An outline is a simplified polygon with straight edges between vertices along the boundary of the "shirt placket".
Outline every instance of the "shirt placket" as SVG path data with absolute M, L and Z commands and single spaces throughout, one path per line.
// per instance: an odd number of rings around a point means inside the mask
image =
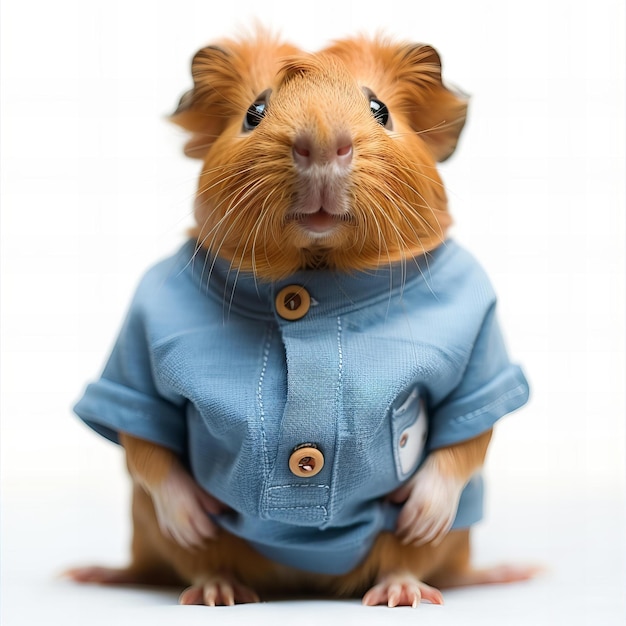
M 265 518 L 297 525 L 323 527 L 330 520 L 334 470 L 338 441 L 337 435 L 341 411 L 341 373 L 340 324 L 336 316 L 320 314 L 319 302 L 303 287 L 296 284 L 276 289 L 275 301 L 276 317 L 286 356 L 287 388 L 286 401 L 282 418 L 276 455 L 264 489 L 262 513 Z M 311 368 L 311 362 L 315 362 L 317 367 Z

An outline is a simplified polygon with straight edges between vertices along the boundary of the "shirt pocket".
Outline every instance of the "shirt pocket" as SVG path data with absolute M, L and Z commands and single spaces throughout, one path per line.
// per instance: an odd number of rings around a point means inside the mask
M 420 397 L 418 388 L 414 387 L 407 396 L 403 394 L 391 410 L 392 440 L 393 451 L 397 475 L 399 480 L 404 481 L 410 476 L 421 463 L 425 455 L 425 446 L 428 434 L 428 421 L 424 403 Z

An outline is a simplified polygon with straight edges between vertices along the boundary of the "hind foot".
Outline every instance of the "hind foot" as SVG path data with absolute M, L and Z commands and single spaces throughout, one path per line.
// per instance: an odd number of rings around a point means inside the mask
M 253 603 L 260 602 L 260 598 L 254 591 L 243 585 L 230 579 L 220 576 L 215 576 L 200 584 L 189 587 L 182 593 L 179 599 L 179 604 L 184 605 L 228 606 L 232 606 L 236 604 Z
M 144 578 L 139 575 L 139 573 L 129 568 L 112 568 L 97 566 L 89 566 L 69 569 L 62 573 L 63 576 L 80 583 L 117 584 L 141 584 L 146 582 Z
M 546 570 L 541 566 L 505 564 L 482 569 L 470 570 L 466 572 L 460 572 L 445 575 L 441 581 L 435 581 L 443 587 L 457 587 L 475 585 L 503 584 L 531 580 Z
M 482 582 L 486 584 L 495 584 L 516 582 L 529 580 L 535 577 L 539 574 L 544 571 L 544 568 L 537 566 L 530 566 L 505 564 L 478 571 L 478 575 L 482 578 Z
M 150 567 L 136 567 L 114 568 L 98 566 L 92 566 L 73 568 L 65 571 L 60 575 L 76 582 L 109 585 L 131 585 L 140 586 L 149 585 L 164 586 L 180 584 L 180 579 L 170 570 L 161 566 L 154 565 Z
M 443 604 L 443 597 L 439 590 L 420 581 L 409 573 L 403 574 L 393 574 L 383 577 L 380 582 L 370 589 L 363 597 L 362 603 L 367 606 L 385 605 L 389 607 L 408 606 L 415 608 L 424 600 L 433 604 Z

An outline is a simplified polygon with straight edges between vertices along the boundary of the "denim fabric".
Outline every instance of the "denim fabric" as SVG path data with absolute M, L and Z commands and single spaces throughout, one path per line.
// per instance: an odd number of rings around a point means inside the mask
M 246 539 L 268 557 L 301 569 L 331 573 L 347 572 L 366 555 L 379 531 L 393 528 L 399 509 L 383 498 L 413 475 L 428 451 L 474 437 L 490 428 L 500 417 L 522 406 L 528 398 L 528 387 L 521 369 L 509 361 L 495 315 L 495 294 L 478 262 L 452 240 L 419 260 L 352 275 L 326 271 L 304 271 L 274 283 L 257 282 L 220 259 L 207 258 L 190 240 L 175 255 L 152 268 L 141 281 L 127 317 L 101 378 L 89 386 L 74 410 L 89 426 L 116 443 L 120 430 L 171 448 L 186 462 L 201 486 L 234 509 L 216 518 L 219 525 Z M 299 320 L 287 321 L 276 312 L 275 295 L 286 285 L 302 285 L 312 297 L 308 313 Z M 304 478 L 292 474 L 287 463 L 295 446 L 313 442 L 324 455 L 325 465 L 316 476 Z M 482 517 L 482 483 L 479 475 L 470 482 L 462 497 L 454 527 L 468 527 Z

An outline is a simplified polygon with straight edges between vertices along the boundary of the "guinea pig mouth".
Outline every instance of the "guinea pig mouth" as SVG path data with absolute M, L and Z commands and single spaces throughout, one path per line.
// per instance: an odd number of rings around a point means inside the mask
M 290 216 L 290 219 L 298 223 L 303 228 L 313 235 L 322 236 L 328 234 L 340 223 L 348 220 L 348 216 L 344 215 L 331 214 L 321 207 L 317 212 L 297 213 Z

